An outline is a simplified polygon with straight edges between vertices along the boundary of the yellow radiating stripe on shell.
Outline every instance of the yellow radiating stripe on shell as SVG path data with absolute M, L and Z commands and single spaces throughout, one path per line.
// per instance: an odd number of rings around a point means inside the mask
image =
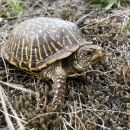
M 55 39 L 51 34 L 50 32 L 49 35 L 55 42 L 56 40 Z
M 22 51 L 21 58 L 23 62 L 23 56 L 24 54 L 23 53 L 25 41 L 24 37 L 25 38 L 25 34 L 26 34 L 24 30 L 23 35 L 24 39 L 23 37 L 22 44 Z
M 63 36 L 63 45 L 66 46 L 65 36 Z M 66 32 L 64 31 L 66 30 L 62 29 L 63 34 Z
M 18 45 L 16 49 L 17 49 L 16 52 L 16 57 L 18 57 L 19 50 L 20 44 L 20 36 L 17 44 L 18 44 Z
M 28 52 L 27 54 L 28 51 L 28 47 L 27 46 L 25 47 L 26 53 L 26 60 L 28 60 Z
M 64 47 L 63 46 L 60 42 L 55 41 L 57 40 L 49 33 L 50 35 L 49 36 L 56 42 L 57 42 L 57 43 L 60 47 Z
M 36 61 L 38 61 L 37 53 L 37 49 L 35 47 L 35 53 Z
M 50 42 L 50 43 L 53 47 L 55 50 L 55 51 L 59 51 L 58 50 L 55 46 L 54 43 Z
M 27 61 L 29 56 L 28 53 L 28 46 L 25 47 L 25 51 L 26 55 L 25 53 L 26 57 L 26 59 Z M 28 35 L 26 35 L 26 44 L 29 44 L 28 39 Z
M 11 52 L 13 50 L 15 45 L 14 46 L 15 42 L 14 44 L 15 41 L 16 33 L 15 31 L 12 35 L 14 36 L 12 36 L 13 38 L 11 48 Z
M 72 37 L 74 38 L 77 43 L 79 43 L 71 31 L 68 32 L 70 32 Z
M 46 49 L 44 44 L 43 47 L 46 57 L 48 56 L 47 50 Z
M 59 35 L 58 36 L 59 38 L 60 34 L 56 28 L 55 27 L 53 28 L 52 26 L 51 31 L 52 32 L 53 32 Z
M 60 46 L 63 47 L 63 46 L 64 45 L 59 42 L 56 43 Z
M 43 37 L 45 41 L 47 46 L 48 46 L 50 52 L 52 53 L 52 51 L 46 38 L 46 34 L 45 33 Z M 46 48 L 44 49 L 46 50 Z M 44 42 L 44 44 L 45 44 L 45 43 Z M 46 51 L 46 52 L 47 52 L 48 51 Z
M 66 36 L 70 44 L 72 44 L 71 40 L 69 38 L 67 34 Z
M 23 62 L 23 54 L 24 44 L 24 40 L 23 38 L 22 44 L 22 48 L 21 59 Z
M 43 59 L 41 54 L 40 45 L 39 39 L 37 34 L 37 36 L 36 39 L 37 37 L 38 48 L 40 59 L 40 60 L 44 60 Z
M 32 36 L 30 49 L 30 54 L 29 65 L 28 64 L 30 71 L 32 67 L 31 68 L 32 60 L 32 50 L 33 42 L 33 38 Z
M 65 42 L 65 38 L 63 36 L 63 45 L 66 46 Z
M 12 55 L 10 59 L 10 63 L 12 63 L 12 64 L 17 66 L 17 64 L 18 63 L 14 62 L 14 50 L 15 50 L 18 43 L 17 43 L 15 39 L 16 37 L 16 32 L 14 32 L 13 36 L 14 34 L 14 39 L 13 40 L 14 44 L 12 44 L 13 46 L 12 45 L 12 50 L 11 50 L 13 54 Z M 19 39 L 20 39 L 20 38 L 19 37 Z M 15 54 L 15 56 L 16 56 L 16 55 Z
M 16 66 L 18 66 L 17 63 L 16 61 L 15 63 L 13 56 L 12 56 L 10 60 L 10 63 Z

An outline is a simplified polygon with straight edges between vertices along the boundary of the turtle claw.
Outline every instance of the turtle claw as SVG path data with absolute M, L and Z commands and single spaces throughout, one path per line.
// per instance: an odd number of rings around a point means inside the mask
M 64 103 L 63 102 L 63 101 L 57 99 L 53 99 L 52 103 L 49 104 L 47 108 L 47 111 L 50 112 L 59 112 L 63 110 Z
M 52 103 L 53 108 L 54 106 L 54 111 L 61 111 L 63 108 L 63 102 L 60 100 L 54 100 Z

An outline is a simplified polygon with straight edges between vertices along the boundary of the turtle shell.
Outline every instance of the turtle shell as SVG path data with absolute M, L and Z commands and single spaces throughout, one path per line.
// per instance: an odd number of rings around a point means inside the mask
M 83 39 L 79 29 L 76 24 L 73 23 L 68 21 L 61 20 L 56 18 L 52 18 L 38 17 L 39 18 L 34 18 L 30 19 L 18 24 L 12 31 L 6 44 L 4 44 L 2 51 L 4 58 L 10 62 L 12 64 L 25 70 L 32 71 L 38 71 L 57 61 L 67 57 L 77 50 L 82 43 L 83 43 Z

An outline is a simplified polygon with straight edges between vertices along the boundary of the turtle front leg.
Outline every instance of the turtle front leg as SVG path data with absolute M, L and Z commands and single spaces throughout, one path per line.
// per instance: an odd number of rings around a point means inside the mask
M 52 103 L 52 105 L 55 111 L 56 109 L 56 111 L 63 108 L 65 94 L 66 84 L 66 74 L 64 70 L 61 66 L 59 67 L 60 66 L 56 67 L 55 72 L 55 74 L 52 80 L 53 80 L 53 89 L 54 95 Z

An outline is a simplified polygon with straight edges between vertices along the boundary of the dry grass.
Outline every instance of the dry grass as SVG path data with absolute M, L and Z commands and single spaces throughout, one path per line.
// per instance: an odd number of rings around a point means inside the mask
M 8 35 L 12 28 L 18 23 L 22 21 L 31 17 L 43 16 L 54 17 L 58 17 L 62 19 L 72 21 L 77 23 L 81 30 L 84 35 L 85 39 L 89 41 L 93 41 L 93 44 L 98 44 L 102 46 L 106 52 L 106 56 L 103 61 L 94 66 L 83 76 L 76 78 L 71 79 L 67 79 L 67 90 L 66 105 L 63 111 L 59 113 L 57 112 L 47 113 L 47 107 L 52 98 L 49 93 L 52 85 L 51 81 L 40 81 L 33 77 L 15 68 L 6 62 L 1 58 L 0 63 L 0 80 L 1 88 L 0 96 L 1 100 L 0 111 L 0 126 L 6 127 L 4 120 L 13 128 L 11 130 L 20 128 L 18 129 L 23 130 L 25 126 L 25 128 L 29 130 L 34 128 L 40 130 L 87 130 L 125 130 L 129 127 L 128 124 L 130 123 L 129 116 L 129 109 L 127 109 L 130 97 L 129 96 L 130 74 L 130 46 L 129 21 L 129 17 L 128 15 L 130 11 L 127 9 L 117 10 L 113 10 L 112 12 L 104 14 L 97 14 L 96 11 L 88 10 L 87 5 L 84 1 L 76 0 L 72 2 L 69 0 L 62 0 L 58 2 L 51 2 L 39 0 L 37 1 L 32 0 L 28 1 L 20 1 L 20 6 L 26 10 L 22 11 L 19 11 L 23 14 L 17 14 L 18 12 L 13 11 L 10 17 L 4 15 L 0 15 L 4 19 L 0 19 L 0 45 L 4 44 L 8 39 Z M 2 13 L 6 10 L 12 10 L 10 6 L 4 2 L 3 4 Z M 38 92 L 35 96 L 34 92 Z M 4 72 L 6 69 L 6 75 Z

